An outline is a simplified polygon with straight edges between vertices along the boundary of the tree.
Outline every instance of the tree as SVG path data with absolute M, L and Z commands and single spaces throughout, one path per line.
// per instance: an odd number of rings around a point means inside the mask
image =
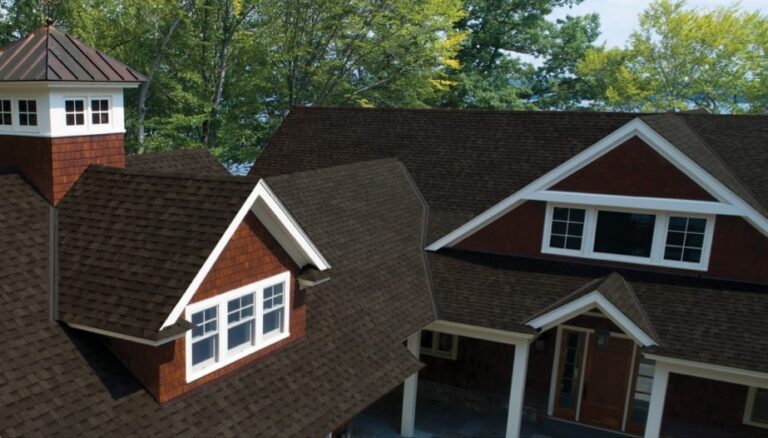
M 627 47 L 620 49 L 600 48 L 590 51 L 577 70 L 591 85 L 596 92 L 595 106 L 626 110 L 661 111 L 700 108 L 713 112 L 764 112 L 768 110 L 768 17 L 755 13 L 742 13 L 736 6 L 705 11 L 687 8 L 684 1 L 658 0 L 640 15 L 640 29 L 631 35 Z
M 564 7 L 578 4 L 583 0 L 465 0 L 466 17 L 456 23 L 456 30 L 469 33 L 457 57 L 461 66 L 454 71 L 456 85 L 446 95 L 441 105 L 453 107 L 475 107 L 508 108 L 536 107 L 540 108 L 567 107 L 580 100 L 577 91 L 578 78 L 573 74 L 578 63 L 599 34 L 599 18 L 594 14 L 578 17 L 571 17 L 553 22 L 546 19 L 555 7 Z M 527 59 L 536 58 L 544 60 L 538 67 L 528 60 L 522 60 L 518 55 L 527 55 Z

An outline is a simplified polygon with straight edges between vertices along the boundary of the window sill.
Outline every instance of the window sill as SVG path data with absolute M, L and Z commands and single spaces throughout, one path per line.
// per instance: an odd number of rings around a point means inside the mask
M 689 263 L 669 261 L 657 261 L 649 258 L 637 257 L 614 254 L 593 253 L 587 254 L 582 252 L 562 250 L 544 247 L 541 252 L 544 254 L 571 257 L 583 259 L 614 262 L 658 267 L 665 268 L 699 271 L 707 271 L 708 267 L 700 263 Z

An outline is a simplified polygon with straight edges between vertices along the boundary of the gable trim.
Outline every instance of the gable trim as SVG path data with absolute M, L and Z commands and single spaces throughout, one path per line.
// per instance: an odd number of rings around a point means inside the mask
M 596 290 L 554 309 L 529 321 L 527 324 L 537 330 L 545 331 L 569 320 L 574 317 L 596 308 L 600 310 L 604 315 L 620 328 L 636 342 L 645 347 L 658 345 L 655 340 L 638 326 L 598 291 Z
M 234 234 L 249 212 L 253 212 L 297 264 L 301 265 L 309 263 L 313 264 L 321 271 L 330 269 L 330 265 L 314 244 L 300 227 L 297 222 L 275 195 L 262 178 L 256 185 L 192 281 L 159 330 L 174 324 L 184 311 L 226 247 Z
M 436 251 L 444 247 L 453 245 L 463 240 L 501 217 L 538 193 L 546 190 L 632 138 L 637 136 L 720 202 L 733 208 L 736 215 L 742 216 L 762 233 L 768 237 L 768 219 L 707 172 L 639 118 L 635 118 L 594 144 L 532 182 L 431 244 L 426 249 L 432 251 Z
M 718 202 L 681 199 L 602 194 L 542 190 L 526 196 L 526 200 L 531 200 L 574 205 L 586 205 L 602 207 L 613 207 L 655 211 L 661 211 L 677 213 L 690 213 L 714 215 L 741 216 L 741 212 L 734 206 Z
M 185 335 L 185 332 L 180 333 L 169 337 L 154 341 L 138 337 L 123 334 L 107 330 L 92 327 L 74 323 L 67 323 L 67 325 L 72 328 L 97 334 L 124 340 L 130 341 L 132 342 L 156 347 L 181 338 Z

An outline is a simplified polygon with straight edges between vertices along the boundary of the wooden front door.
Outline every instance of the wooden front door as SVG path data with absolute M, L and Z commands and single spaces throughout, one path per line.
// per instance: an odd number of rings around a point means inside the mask
M 632 366 L 633 341 L 627 339 L 611 336 L 607 345 L 597 346 L 595 342 L 589 342 L 588 347 L 579 419 L 583 423 L 615 430 L 621 430 L 629 382 L 630 370 Z

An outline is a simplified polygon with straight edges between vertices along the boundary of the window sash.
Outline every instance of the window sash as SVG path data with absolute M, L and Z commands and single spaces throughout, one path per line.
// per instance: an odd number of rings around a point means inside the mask
M 65 117 L 65 124 L 69 127 L 74 127 L 85 126 L 86 122 L 85 115 L 86 117 L 85 98 L 73 97 L 64 99 Z
M 17 102 L 18 115 L 19 119 L 19 125 L 25 127 L 35 127 L 38 125 L 37 108 L 36 100 L 32 99 L 19 99 Z
M 214 360 L 208 360 L 199 364 L 192 364 L 192 353 L 193 343 L 202 340 L 211 333 L 201 333 L 198 328 L 188 331 L 186 337 L 187 352 L 186 357 L 186 381 L 190 382 L 250 355 L 290 336 L 290 287 L 292 279 L 290 272 L 285 272 L 274 276 L 216 296 L 188 305 L 185 313 L 189 319 L 202 310 L 216 307 L 219 318 L 215 342 L 217 353 Z M 265 314 L 264 305 L 264 291 L 278 284 L 282 284 L 282 292 L 271 296 L 270 300 L 276 297 L 282 298 L 266 311 L 281 311 L 281 330 L 262 334 L 262 322 Z M 243 330 L 243 325 L 250 325 L 245 329 L 251 333 L 250 342 L 245 342 L 229 348 L 230 329 Z M 204 322 L 198 315 L 193 323 Z M 245 297 L 253 297 L 245 303 L 241 301 Z M 231 308 L 228 303 L 236 301 Z M 193 336 L 195 330 L 199 336 Z
M 548 254 L 565 255 L 584 258 L 636 264 L 670 267 L 691 270 L 705 271 L 708 267 L 715 217 L 709 215 L 672 213 L 657 211 L 553 203 L 548 203 L 546 209 L 544 228 L 542 239 L 542 253 Z M 598 212 L 636 213 L 655 216 L 655 223 L 652 235 L 651 251 L 648 257 L 599 252 L 595 250 Z M 705 228 L 702 243 L 701 255 L 698 262 L 691 262 L 672 260 L 664 257 L 669 230 L 669 222 L 672 217 L 677 218 L 681 217 L 705 220 Z M 554 208 L 584 209 L 586 211 L 582 235 L 582 245 L 580 250 L 572 250 L 550 246 L 550 237 L 552 233 Z

